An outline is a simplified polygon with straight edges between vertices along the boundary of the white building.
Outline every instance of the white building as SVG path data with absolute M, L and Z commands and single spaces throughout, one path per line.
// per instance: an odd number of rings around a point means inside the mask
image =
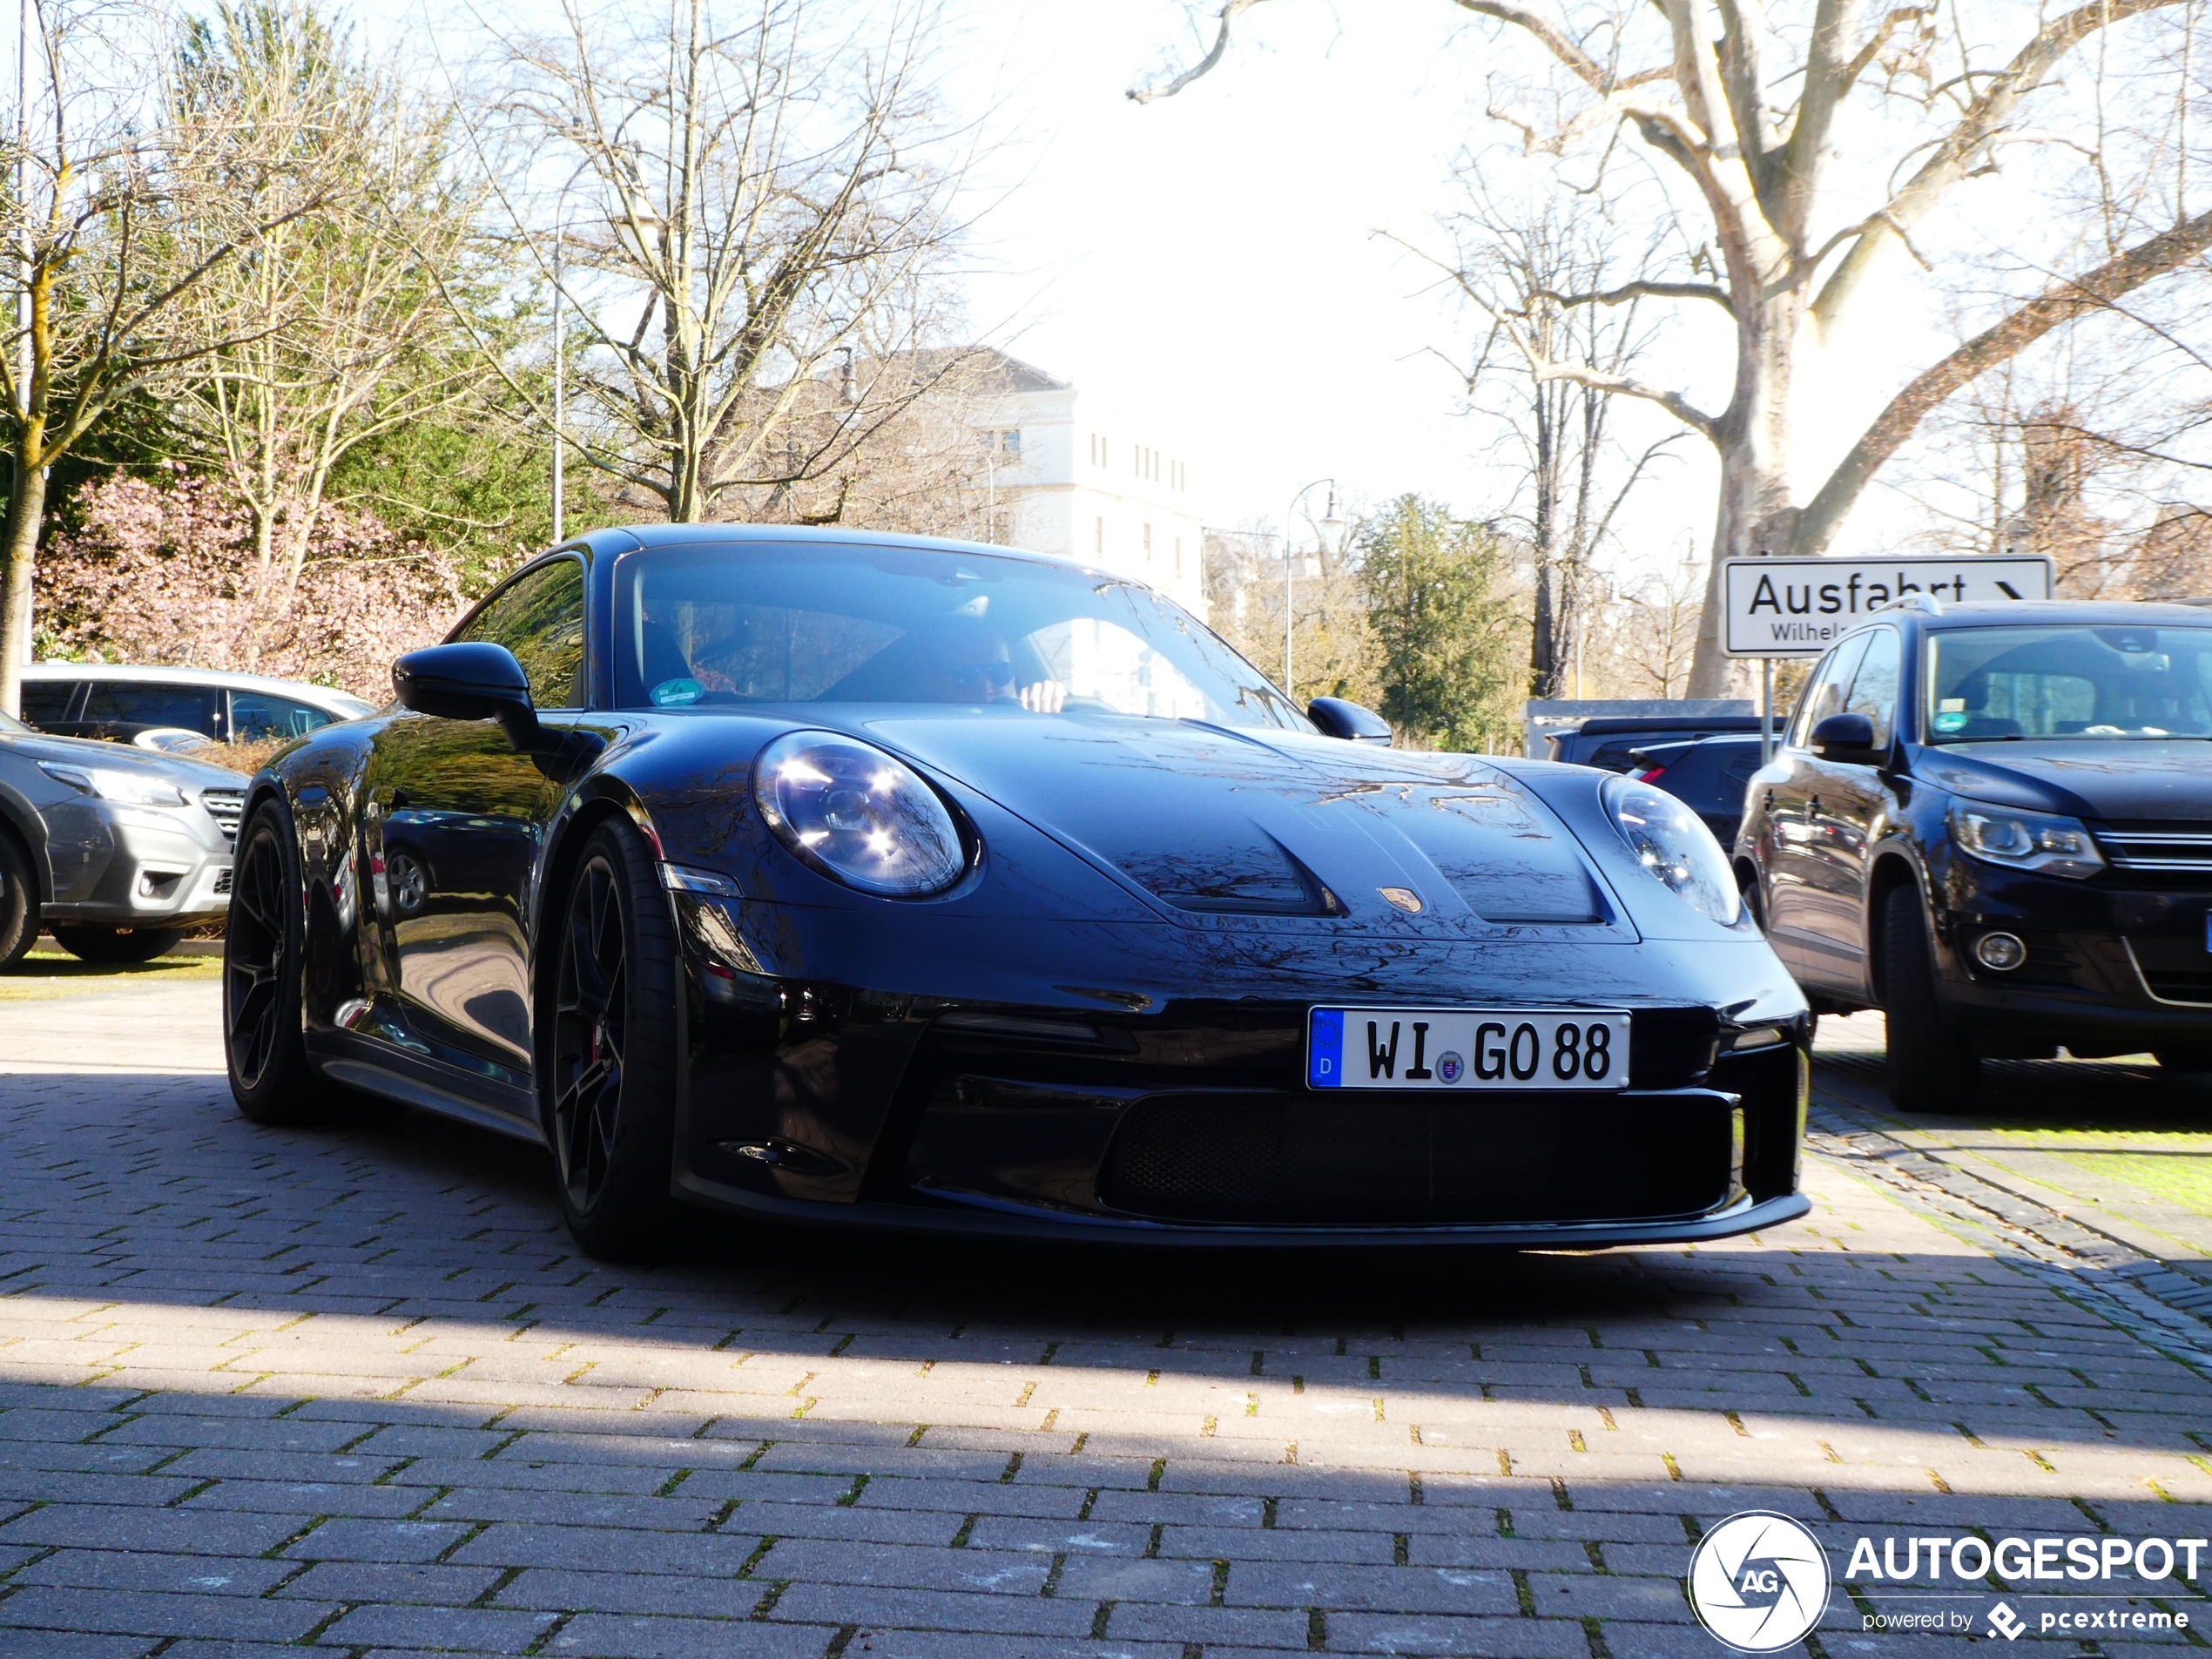
M 995 541 L 1034 550 L 1067 556 L 1157 586 L 1203 617 L 1202 526 L 1192 502 L 1188 459 L 1168 449 L 1157 423 L 1132 417 L 1020 361 L 995 353 L 1000 361 L 999 387 L 983 399 L 976 419 L 989 459 Z

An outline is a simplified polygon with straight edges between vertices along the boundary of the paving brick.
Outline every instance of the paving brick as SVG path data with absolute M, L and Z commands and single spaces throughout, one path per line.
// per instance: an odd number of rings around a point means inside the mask
M 305 1634 L 334 1610 L 327 1604 L 239 1595 L 164 1593 L 105 1588 L 96 1592 L 33 1584 L 0 1603 L 0 1623 L 96 1633 L 219 1636 L 287 1642 Z
M 343 1615 L 318 1637 L 325 1644 L 392 1648 L 408 1647 L 438 1650 L 514 1652 L 536 1638 L 555 1620 L 552 1614 L 520 1610 L 442 1607 L 388 1605 L 363 1607 Z

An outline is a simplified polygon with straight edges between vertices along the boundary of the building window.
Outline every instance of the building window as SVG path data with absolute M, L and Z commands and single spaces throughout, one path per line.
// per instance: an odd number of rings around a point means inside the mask
M 1182 537 L 1177 536 L 1174 542 L 1174 574 L 1178 580 L 1183 577 L 1184 572 Z
M 1089 450 L 1090 464 L 1102 469 L 1106 466 L 1108 458 L 1107 441 L 1103 435 L 1092 434 L 1089 440 Z
M 1094 529 L 1094 556 L 1103 559 L 1104 552 L 1104 523 L 1103 516 L 1095 517 Z
M 1147 523 L 1143 526 L 1142 544 L 1144 561 L 1149 565 L 1153 559 L 1152 527 Z
M 1022 453 L 1022 432 L 1018 429 L 980 430 L 977 435 L 980 446 L 986 454 L 1004 455 L 1011 459 L 1018 459 Z

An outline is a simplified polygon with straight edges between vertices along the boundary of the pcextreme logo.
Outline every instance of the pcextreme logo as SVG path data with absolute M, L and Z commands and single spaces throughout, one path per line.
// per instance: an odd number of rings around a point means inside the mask
M 1827 1607 L 1831 1579 L 1825 1553 L 1817 1539 L 1798 1521 L 1773 1512 L 1749 1511 L 1730 1516 L 1707 1533 L 1693 1552 L 1687 1582 L 1689 1600 L 1702 1625 L 1728 1647 L 1747 1653 L 1771 1653 L 1797 1642 L 1818 1623 Z

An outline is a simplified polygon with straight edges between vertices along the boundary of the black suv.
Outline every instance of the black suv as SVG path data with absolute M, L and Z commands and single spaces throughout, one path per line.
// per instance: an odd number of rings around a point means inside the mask
M 1753 775 L 1734 854 L 1739 880 L 1775 948 L 1817 1011 L 1885 1010 L 1892 1099 L 1907 1110 L 1953 1109 L 1972 1102 L 1979 1058 L 2154 1053 L 2164 1066 L 2212 1069 L 2212 616 L 2182 605 L 2061 602 L 1951 605 L 1916 594 L 1838 643 L 1817 664 L 1773 762 Z

